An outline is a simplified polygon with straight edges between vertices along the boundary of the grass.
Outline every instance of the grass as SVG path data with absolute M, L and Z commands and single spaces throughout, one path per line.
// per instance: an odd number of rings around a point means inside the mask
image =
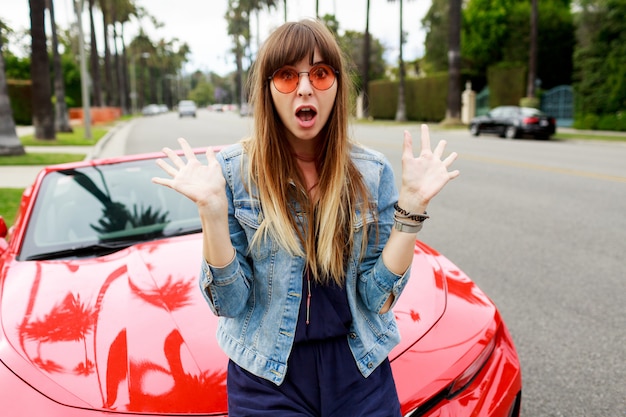
M 57 132 L 55 140 L 43 140 L 37 139 L 32 135 L 27 135 L 20 137 L 20 140 L 24 146 L 94 146 L 108 131 L 110 127 L 92 127 L 91 131 L 92 135 L 91 139 L 85 138 L 85 131 L 84 127 L 77 126 L 73 128 L 73 132 L 66 133 L 64 132 Z
M 611 141 L 626 142 L 626 135 L 598 134 L 576 133 L 560 133 L 557 129 L 557 133 L 552 137 L 555 139 L 565 139 L 588 140 L 596 140 Z
M 11 156 L 0 156 L 0 166 L 20 166 L 43 165 L 51 165 L 84 160 L 87 154 L 65 153 L 30 153 L 30 152 L 23 155 Z
M 15 221 L 19 207 L 20 202 L 22 194 L 25 189 L 15 188 L 0 188 L 0 214 L 4 219 L 7 225 L 7 226 L 11 226 Z
M 92 139 L 85 139 L 85 131 L 83 127 L 78 126 L 73 128 L 73 132 L 66 133 L 62 132 L 57 132 L 55 140 L 45 140 L 37 139 L 32 135 L 26 135 L 19 138 L 23 146 L 34 147 L 79 146 L 94 146 L 109 131 L 109 126 L 97 127 L 92 127 Z M 86 153 L 67 153 L 45 152 L 27 152 L 26 154 L 13 156 L 0 156 L 0 166 L 51 165 L 82 160 L 86 157 Z

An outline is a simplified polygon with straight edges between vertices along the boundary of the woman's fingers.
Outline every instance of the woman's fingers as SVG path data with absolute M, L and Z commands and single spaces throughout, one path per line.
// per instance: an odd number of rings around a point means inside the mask
M 404 131 L 403 152 L 402 157 L 404 158 L 408 158 L 413 159 L 414 157 L 412 146 L 412 139 L 411 135 L 408 130 Z
M 421 150 L 420 154 L 429 153 L 431 152 L 431 144 L 429 130 L 427 125 L 422 123 L 421 128 Z
M 196 159 L 196 157 L 193 151 L 193 150 L 187 141 L 183 138 L 179 138 L 178 141 L 184 154 L 188 161 L 195 159 Z

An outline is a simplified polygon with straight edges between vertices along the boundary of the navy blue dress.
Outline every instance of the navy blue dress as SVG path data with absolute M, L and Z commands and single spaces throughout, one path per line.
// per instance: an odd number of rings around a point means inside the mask
M 229 362 L 227 383 L 228 395 L 229 417 L 260 416 L 285 417 L 305 416 L 316 417 L 401 417 L 400 407 L 389 361 L 385 360 L 368 378 L 364 378 L 358 369 L 347 342 L 347 337 L 352 319 L 345 288 L 335 284 L 321 285 L 310 282 L 310 304 L 307 309 L 308 277 L 306 272 L 303 281 L 303 298 L 300 308 L 294 343 L 288 362 L 288 370 L 284 382 L 279 386 L 269 381 L 251 374 L 233 362 Z

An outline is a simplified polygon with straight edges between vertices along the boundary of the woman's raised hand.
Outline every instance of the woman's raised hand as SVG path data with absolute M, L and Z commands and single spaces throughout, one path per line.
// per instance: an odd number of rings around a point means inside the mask
M 188 142 L 180 137 L 178 141 L 185 157 L 185 161 L 171 149 L 166 147 L 163 151 L 169 159 L 170 164 L 161 158 L 156 161 L 157 165 L 165 171 L 171 178 L 152 177 L 153 183 L 165 186 L 175 190 L 190 199 L 200 207 L 208 208 L 213 207 L 221 209 L 226 202 L 225 182 L 220 165 L 217 161 L 213 149 L 209 147 L 206 152 L 207 164 L 202 164 L 197 158 Z
M 404 209 L 411 212 L 422 213 L 430 201 L 450 180 L 455 178 L 460 174 L 458 170 L 448 170 L 457 157 L 457 152 L 452 152 L 442 160 L 447 141 L 441 140 L 432 151 L 431 147 L 428 125 L 421 124 L 421 150 L 418 157 L 414 156 L 412 145 L 412 137 L 408 131 L 404 131 L 404 143 L 402 157 L 402 182 L 398 204 Z

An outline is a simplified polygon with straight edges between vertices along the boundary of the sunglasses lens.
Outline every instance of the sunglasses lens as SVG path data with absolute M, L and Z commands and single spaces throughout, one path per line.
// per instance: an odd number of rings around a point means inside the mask
M 293 69 L 289 68 L 281 68 L 275 72 L 272 79 L 275 86 L 277 90 L 283 93 L 289 93 L 295 90 L 298 84 L 299 78 L 298 72 Z
M 312 67 L 309 73 L 309 78 L 311 83 L 316 89 L 321 90 L 326 90 L 330 88 L 333 84 L 335 80 L 335 73 L 331 66 L 325 65 L 317 65 Z
M 286 67 L 276 70 L 272 77 L 272 81 L 275 87 L 279 92 L 287 94 L 293 92 L 296 88 L 298 86 L 300 74 L 294 68 Z M 336 73 L 334 69 L 328 65 L 324 64 L 320 64 L 312 67 L 308 73 L 308 75 L 311 85 L 318 90 L 327 90 L 332 86 L 336 78 Z

